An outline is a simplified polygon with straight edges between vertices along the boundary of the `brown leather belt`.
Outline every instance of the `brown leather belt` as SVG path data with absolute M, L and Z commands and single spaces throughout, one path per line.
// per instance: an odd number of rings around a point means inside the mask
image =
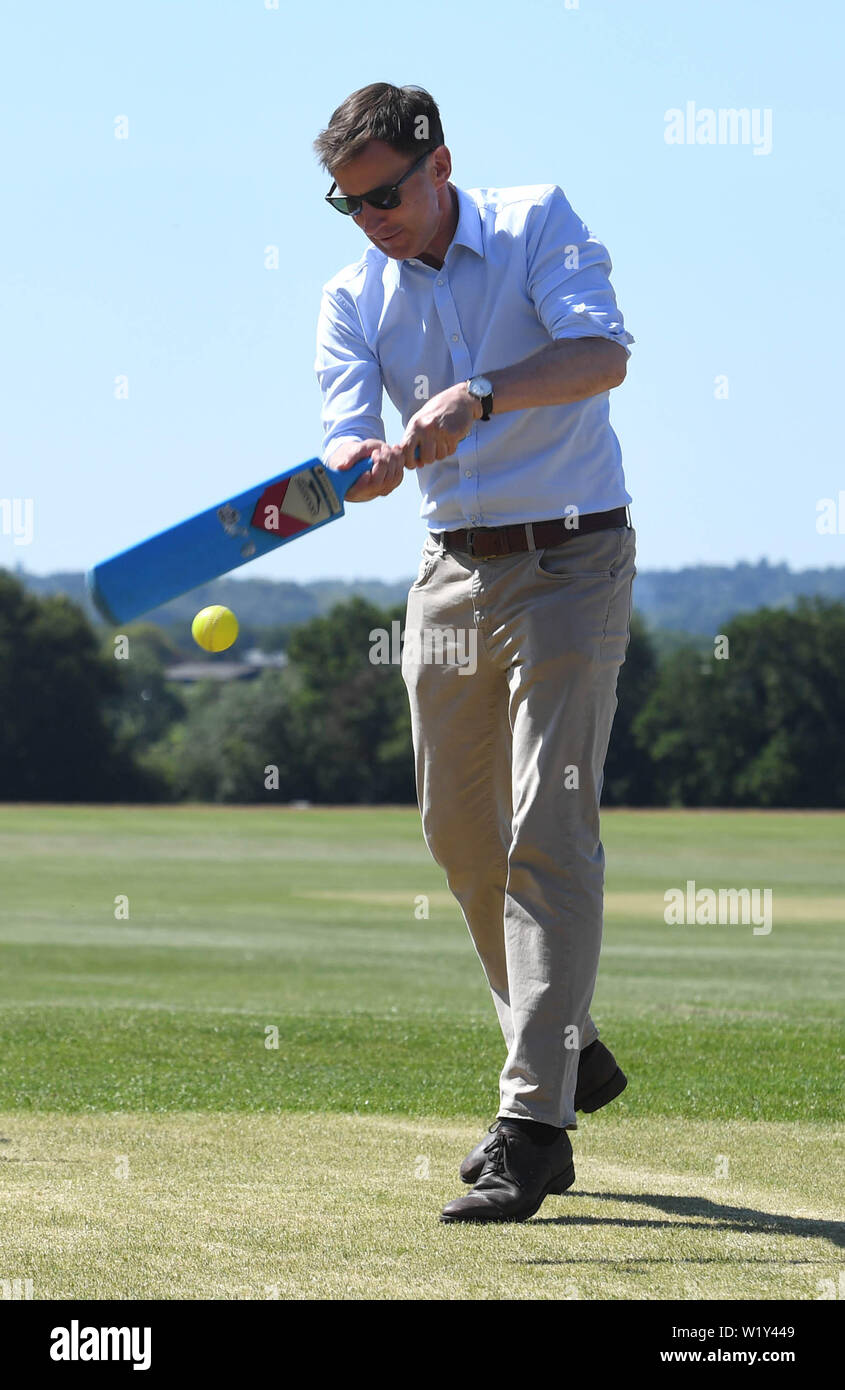
M 475 558 L 490 558 L 553 546 L 578 536 L 606 529 L 630 526 L 627 507 L 620 507 L 606 511 L 538 522 L 436 532 L 431 533 L 448 550 L 460 550 Z

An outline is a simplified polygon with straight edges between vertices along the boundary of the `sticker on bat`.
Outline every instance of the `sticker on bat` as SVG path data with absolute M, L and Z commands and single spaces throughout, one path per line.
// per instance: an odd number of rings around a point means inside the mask
M 272 534 L 290 536 L 328 520 L 342 512 L 341 504 L 325 473 L 322 466 L 301 471 L 267 488 L 258 500 L 250 522 L 252 526 Z
M 246 527 L 238 525 L 240 518 L 240 512 L 230 504 L 226 504 L 217 509 L 217 516 L 226 534 L 231 537 L 248 536 L 248 531 Z

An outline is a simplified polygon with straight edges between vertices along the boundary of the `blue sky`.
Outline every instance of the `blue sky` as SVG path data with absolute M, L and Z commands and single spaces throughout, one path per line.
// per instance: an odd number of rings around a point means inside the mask
M 374 80 L 423 85 L 439 102 L 456 183 L 465 188 L 555 182 L 612 255 L 616 294 L 634 343 L 626 383 L 611 396 L 613 422 L 621 441 L 642 570 L 765 558 L 797 567 L 845 564 L 845 473 L 839 416 L 843 282 L 841 4 L 748 0 L 542 0 L 389 7 L 371 0 L 313 5 L 165 0 L 76 7 L 50 1 L 7 11 L 0 67 L 5 210 L 0 228 L 0 499 L 32 499 L 33 538 L 18 546 L 0 509 L 0 565 L 40 572 L 83 568 L 320 450 L 320 395 L 312 365 L 321 285 L 368 244 L 358 228 L 323 204 L 328 185 L 311 143 L 346 94 Z M 424 533 L 415 474 L 389 498 L 347 508 L 346 520 L 241 570 L 242 576 L 398 578 L 415 573 Z M 667 144 L 666 111 L 745 108 L 771 121 L 771 151 L 755 155 L 753 144 Z M 817 505 L 842 491 L 841 535 L 818 534 Z M 401 438 L 399 418 L 386 401 L 387 438 Z M 279 269 L 265 269 L 265 247 L 279 247 Z M 115 399 L 115 379 L 126 375 L 129 399 Z M 128 140 L 114 138 L 120 116 L 128 118 Z

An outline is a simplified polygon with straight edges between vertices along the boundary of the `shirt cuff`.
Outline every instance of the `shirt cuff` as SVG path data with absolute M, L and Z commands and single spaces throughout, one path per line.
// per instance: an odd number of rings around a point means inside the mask
M 581 321 L 565 325 L 554 333 L 553 341 L 593 337 L 600 337 L 618 343 L 625 349 L 627 358 L 631 355 L 628 345 L 637 341 L 627 330 L 621 329 L 617 331 L 585 315 Z
M 370 438 L 376 438 L 376 436 L 368 432 L 359 435 L 351 434 L 340 436 L 331 440 L 328 445 L 324 446 L 322 453 L 322 460 L 325 466 L 329 457 L 342 445 L 346 443 L 361 443 Z

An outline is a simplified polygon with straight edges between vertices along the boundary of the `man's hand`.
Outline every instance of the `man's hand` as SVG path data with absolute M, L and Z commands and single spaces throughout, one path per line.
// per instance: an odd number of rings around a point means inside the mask
M 387 495 L 400 485 L 404 475 L 404 454 L 401 446 L 391 446 L 379 439 L 369 439 L 361 442 L 349 441 L 339 446 L 330 456 L 326 463 L 327 468 L 343 471 L 360 460 L 372 454 L 372 467 L 361 476 L 346 495 L 346 502 L 362 502 Z
M 403 453 L 405 467 L 411 469 L 445 459 L 454 453 L 459 442 L 469 434 L 476 419 L 480 419 L 482 414 L 481 402 L 469 394 L 465 380 L 432 397 L 409 421 L 400 448 Z M 418 446 L 419 458 L 414 457 Z

